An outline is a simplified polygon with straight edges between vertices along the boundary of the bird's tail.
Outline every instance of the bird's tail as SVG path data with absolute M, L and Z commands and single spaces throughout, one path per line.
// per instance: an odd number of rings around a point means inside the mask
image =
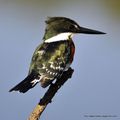
M 10 88 L 9 92 L 16 91 L 18 91 L 24 93 L 28 91 L 28 90 L 32 88 L 40 81 L 38 75 L 39 74 L 32 73 L 30 74 L 21 82 L 11 89 Z

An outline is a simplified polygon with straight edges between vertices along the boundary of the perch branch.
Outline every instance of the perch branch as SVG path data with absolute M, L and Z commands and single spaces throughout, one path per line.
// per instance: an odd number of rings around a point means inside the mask
M 45 94 L 42 99 L 40 99 L 39 103 L 38 103 L 30 115 L 28 119 L 29 120 L 39 120 L 40 117 L 43 112 L 49 103 L 51 103 L 52 99 L 57 92 L 66 81 L 70 78 L 71 78 L 74 71 L 72 68 L 69 68 L 68 70 L 64 72 L 60 78 L 56 80 L 57 81 L 53 84 L 51 84 L 49 88 Z

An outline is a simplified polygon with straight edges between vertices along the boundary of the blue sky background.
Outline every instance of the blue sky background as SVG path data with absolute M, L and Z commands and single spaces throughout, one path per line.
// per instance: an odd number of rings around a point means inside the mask
M 25 120 L 29 115 L 40 99 L 44 94 L 47 89 L 43 89 L 38 85 L 33 89 L 24 94 L 16 93 L 18 92 L 8 93 L 9 89 L 18 83 L 25 78 L 28 72 L 29 66 L 31 59 L 33 53 L 37 45 L 42 42 L 42 38 L 44 33 L 45 26 L 44 22 L 47 16 L 64 16 L 73 19 L 77 22 L 82 26 L 87 27 L 93 29 L 100 30 L 107 33 L 106 35 L 77 35 L 73 37 L 76 47 L 76 51 L 74 61 L 71 67 L 75 69 L 73 76 L 59 91 L 54 98 L 52 104 L 49 104 L 44 112 L 41 117 L 41 120 L 51 120 L 55 119 L 59 120 L 63 119 L 70 120 L 76 119 L 74 120 L 90 120 L 101 119 L 99 118 L 93 118 L 83 117 L 86 115 L 116 115 L 117 117 L 108 118 L 111 120 L 117 120 L 120 116 L 120 4 L 119 0 L 59 0 L 61 1 L 53 0 L 49 1 L 31 0 L 0 0 L 0 97 L 0 118 L 6 120 Z M 102 120 L 106 120 L 106 118 L 102 118 Z

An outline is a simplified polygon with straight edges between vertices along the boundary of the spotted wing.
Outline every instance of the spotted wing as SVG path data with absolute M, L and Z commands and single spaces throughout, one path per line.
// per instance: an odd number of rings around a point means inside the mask
M 45 87 L 49 85 L 52 81 L 53 80 L 57 77 L 61 75 L 66 67 L 67 57 L 69 56 L 69 52 L 66 52 L 66 48 L 67 49 L 64 43 L 58 42 L 54 42 L 56 43 L 43 43 L 42 45 L 38 46 L 38 47 L 33 55 L 33 56 L 30 68 L 30 73 L 33 70 L 37 72 L 41 76 L 41 80 L 40 80 L 42 88 L 43 87 Z

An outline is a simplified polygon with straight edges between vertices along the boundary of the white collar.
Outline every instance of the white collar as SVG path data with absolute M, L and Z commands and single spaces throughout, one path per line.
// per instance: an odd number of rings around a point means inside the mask
M 63 41 L 67 40 L 73 36 L 73 33 L 67 32 L 69 33 L 61 33 L 57 35 L 45 40 L 44 42 L 47 43 L 55 42 L 59 41 Z

